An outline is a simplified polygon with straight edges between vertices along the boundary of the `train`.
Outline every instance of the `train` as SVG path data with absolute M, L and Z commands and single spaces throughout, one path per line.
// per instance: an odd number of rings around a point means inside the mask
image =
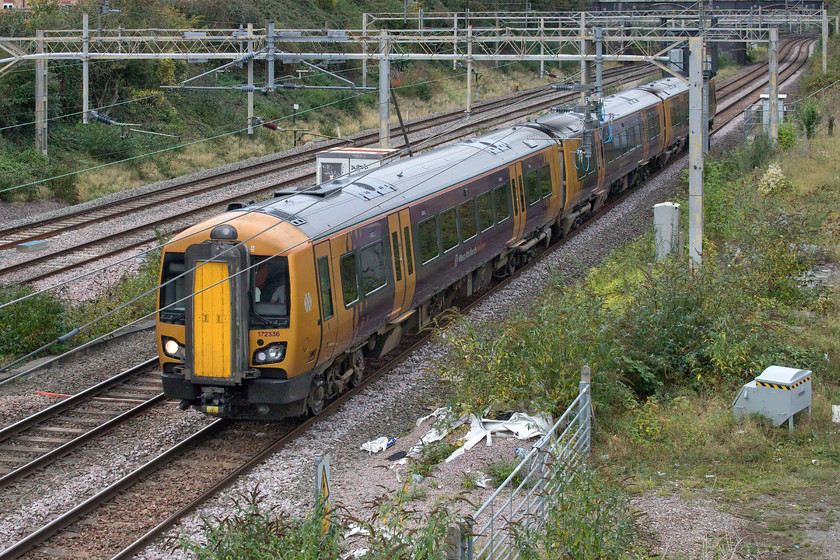
M 456 299 L 487 288 L 494 277 L 509 275 L 529 261 L 538 247 L 568 234 L 604 205 L 609 196 L 638 184 L 685 147 L 688 139 L 688 86 L 678 78 L 665 78 L 602 98 L 593 113 L 571 110 L 553 111 L 526 122 L 467 139 L 356 174 L 305 187 L 278 191 L 272 199 L 249 204 L 233 203 L 226 212 L 188 228 L 166 245 L 162 255 L 156 334 L 164 395 L 210 415 L 245 420 L 272 420 L 321 412 L 328 401 L 365 379 L 365 363 L 394 349 L 406 334 L 425 328 Z M 710 86 L 709 115 L 715 115 L 714 85 Z

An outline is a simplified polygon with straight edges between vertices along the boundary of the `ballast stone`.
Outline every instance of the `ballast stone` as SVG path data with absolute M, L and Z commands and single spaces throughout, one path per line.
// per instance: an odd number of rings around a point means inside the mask
M 774 426 L 779 426 L 787 420 L 789 429 L 793 430 L 793 415 L 807 408 L 810 419 L 812 399 L 811 388 L 812 371 L 771 365 L 752 381 L 743 386 L 733 403 L 733 413 L 736 421 L 741 420 L 749 414 L 757 414 L 768 418 Z

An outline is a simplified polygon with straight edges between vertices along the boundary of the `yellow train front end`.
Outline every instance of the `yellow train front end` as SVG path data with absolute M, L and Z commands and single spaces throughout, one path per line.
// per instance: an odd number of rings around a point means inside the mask
M 182 408 L 194 407 L 208 414 L 239 419 L 276 419 L 304 414 L 320 346 L 320 328 L 313 251 L 307 236 L 288 222 L 261 212 L 229 212 L 186 230 L 168 245 L 162 257 L 157 336 L 164 392 L 168 399 L 180 400 Z

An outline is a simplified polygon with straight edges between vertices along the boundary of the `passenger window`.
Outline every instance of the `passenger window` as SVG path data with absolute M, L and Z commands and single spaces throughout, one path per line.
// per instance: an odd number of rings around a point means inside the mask
M 547 197 L 551 195 L 551 177 L 550 166 L 543 166 L 540 170 L 540 175 L 541 193 L 543 198 Z
M 455 207 L 454 207 L 440 213 L 442 245 L 443 251 L 445 252 L 455 247 L 458 243 L 458 236 Z
M 492 227 L 494 221 L 493 216 L 492 200 L 490 192 L 485 192 L 477 197 L 479 227 L 480 231 L 484 231 Z
M 387 281 L 386 270 L 386 261 L 384 251 L 384 243 L 379 241 L 361 250 L 360 257 L 362 283 L 365 295 L 369 295 L 385 285 Z
M 345 307 L 348 307 L 358 301 L 358 284 L 356 272 L 356 255 L 353 253 L 348 253 L 341 257 L 340 262 L 340 273 L 342 286 L 343 296 Z
M 413 257 L 410 233 L 410 229 L 407 225 L 404 229 L 404 235 L 406 258 L 407 270 L 407 274 L 409 275 L 413 274 L 414 270 L 413 261 Z
M 540 188 L 539 171 L 535 169 L 528 172 L 526 176 L 526 181 L 529 205 L 533 205 L 535 203 L 541 198 L 540 193 Z
M 508 195 L 510 187 L 510 182 L 506 182 L 494 189 L 494 205 L 495 215 L 497 223 L 501 223 L 502 222 L 510 217 L 510 208 Z
M 432 217 L 419 224 L 418 229 L 421 263 L 425 264 L 438 256 L 439 252 L 437 236 L 436 218 Z
M 328 258 L 326 256 L 318 258 L 318 271 L 322 310 L 322 319 L 327 320 L 333 316 L 333 310 L 331 293 L 331 289 Z
M 394 263 L 395 277 L 396 281 L 402 281 L 402 267 L 400 261 L 400 257 L 398 237 L 398 232 L 392 232 L 392 251 Z
M 470 200 L 462 203 L 459 207 L 459 219 L 461 232 L 463 240 L 465 241 L 475 236 L 477 234 L 475 212 L 476 204 L 474 200 Z

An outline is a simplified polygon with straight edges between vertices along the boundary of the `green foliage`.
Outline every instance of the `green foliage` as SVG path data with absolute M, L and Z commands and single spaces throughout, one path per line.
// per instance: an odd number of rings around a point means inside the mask
M 71 330 L 65 306 L 61 301 L 47 294 L 39 294 L 21 302 L 0 309 L 0 363 L 26 355 Z M 29 286 L 19 286 L 0 289 L 0 303 L 7 303 L 30 294 L 34 291 Z M 50 349 L 54 352 L 63 350 L 64 345 L 60 344 Z
M 548 495 L 544 496 L 546 500 L 545 510 L 540 516 L 542 530 L 538 531 L 522 525 L 513 527 L 516 545 L 523 560 L 540 560 L 546 558 L 560 558 L 572 560 L 595 560 L 624 558 L 636 536 L 635 519 L 632 512 L 629 497 L 620 481 L 615 480 L 602 473 L 583 467 L 578 468 L 573 477 L 563 462 L 558 461 L 551 466 L 559 475 L 556 479 L 558 486 Z
M 91 340 L 129 323 L 154 311 L 156 303 L 160 256 L 159 252 L 155 251 L 145 257 L 136 274 L 127 273 L 116 283 L 105 288 L 101 297 L 78 304 L 70 313 L 74 323 L 81 325 L 105 315 L 109 316 L 99 321 L 84 331 L 79 340 Z
M 487 464 L 484 468 L 487 474 L 490 478 L 492 484 L 498 488 L 503 484 L 521 462 L 520 458 L 501 458 L 491 463 Z M 515 489 L 523 480 L 523 475 L 520 470 L 512 481 Z
M 448 442 L 441 440 L 429 444 L 422 447 L 419 457 L 410 464 L 408 472 L 414 474 L 418 474 L 425 477 L 429 475 L 436 465 L 442 462 L 455 451 L 456 447 Z
M 821 120 L 821 114 L 818 105 L 814 102 L 810 101 L 806 101 L 799 106 L 796 114 L 796 118 L 804 130 L 807 138 L 812 138 L 816 133 L 817 127 Z
M 792 123 L 784 123 L 779 126 L 779 136 L 778 141 L 781 148 L 785 150 L 789 150 L 793 148 L 796 142 L 797 129 Z
M 482 410 L 491 404 L 510 409 L 561 412 L 577 392 L 580 367 L 586 363 L 596 366 L 603 362 L 604 340 L 596 335 L 608 319 L 600 310 L 602 300 L 583 286 L 576 291 L 555 290 L 533 309 L 519 313 L 502 325 L 477 325 L 459 320 L 457 329 L 452 329 L 445 340 L 452 352 L 445 362 L 439 364 L 443 374 L 450 380 L 458 400 L 466 411 Z M 607 391 L 609 381 L 601 387 Z
M 338 0 L 313 0 L 314 4 L 319 8 L 326 11 L 333 11 L 338 3 Z
M 256 489 L 243 497 L 242 503 L 235 501 L 236 513 L 230 517 L 212 519 L 202 517 L 202 527 L 207 539 L 207 544 L 183 537 L 177 541 L 177 548 L 189 553 L 199 560 L 272 560 L 276 559 L 291 560 L 319 560 L 323 558 L 338 558 L 341 552 L 340 531 L 333 530 L 322 535 L 325 510 L 319 507 L 315 513 L 301 520 L 273 515 L 271 510 L 266 511 L 262 504 L 264 497 Z

